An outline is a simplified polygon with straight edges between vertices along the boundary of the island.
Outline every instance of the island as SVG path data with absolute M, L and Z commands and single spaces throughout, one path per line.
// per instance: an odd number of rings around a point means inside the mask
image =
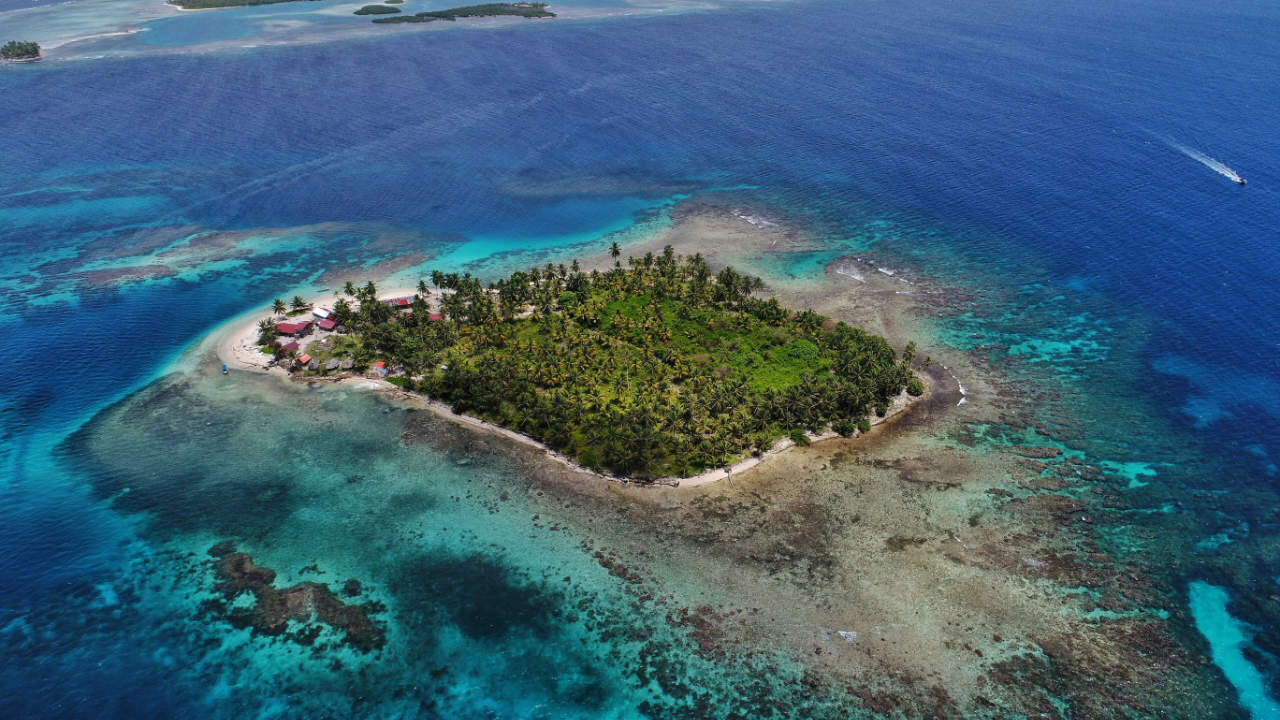
M 294 0 L 167 0 L 168 3 L 185 10 L 197 10 L 251 6 L 273 4 L 296 1 Z
M 399 8 L 389 6 L 385 4 L 373 4 L 366 5 L 355 11 L 353 14 L 358 15 L 395 14 L 400 12 Z
M 490 3 L 435 11 L 431 11 L 395 17 L 373 19 L 373 23 L 419 23 L 440 20 L 453 21 L 465 17 L 515 16 L 529 18 L 549 18 L 556 17 L 555 13 L 548 11 L 546 3 Z
M 39 59 L 41 55 L 40 46 L 34 42 L 26 42 L 13 40 L 6 43 L 0 47 L 0 59 L 8 61 L 30 61 Z
M 516 272 L 487 286 L 469 274 L 433 272 L 411 296 L 381 298 L 372 281 L 359 288 L 349 282 L 329 308 L 312 307 L 297 296 L 289 306 L 277 299 L 272 310 L 282 317 L 257 323 L 257 350 L 297 377 L 311 379 L 366 373 L 449 408 L 454 413 L 530 438 L 586 469 L 617 478 L 647 481 L 698 476 L 776 450 L 775 445 L 807 445 L 815 437 L 866 433 L 874 422 L 923 394 L 926 388 L 911 368 L 916 348 L 910 343 L 900 355 L 883 338 L 807 310 L 796 311 L 754 296 L 763 282 L 727 267 L 714 274 L 701 256 L 679 257 L 671 249 L 622 262 L 615 244 L 613 267 L 585 272 L 577 261 Z

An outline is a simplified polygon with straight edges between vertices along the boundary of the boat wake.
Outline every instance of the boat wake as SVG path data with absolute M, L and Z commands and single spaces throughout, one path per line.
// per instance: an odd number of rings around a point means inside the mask
M 1238 184 L 1244 185 L 1245 181 L 1241 176 L 1225 164 L 1195 149 L 1178 142 L 1170 137 L 1161 135 L 1157 135 L 1164 143 L 1188 157 L 1196 161 Z

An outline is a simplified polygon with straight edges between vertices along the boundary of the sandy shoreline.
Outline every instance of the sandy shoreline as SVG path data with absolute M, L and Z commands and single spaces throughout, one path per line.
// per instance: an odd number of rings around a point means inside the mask
M 531 437 L 473 416 L 457 413 L 444 403 L 403 389 L 387 380 L 359 375 L 345 375 L 336 377 L 306 378 L 307 382 L 328 382 L 346 387 L 383 392 L 432 412 L 443 418 L 477 431 L 497 435 L 541 452 L 574 470 L 616 482 L 645 484 L 649 483 L 593 470 L 581 465 L 570 457 Z M 218 359 L 229 368 L 246 371 L 272 374 L 291 382 L 301 381 L 283 368 L 269 365 L 271 357 L 261 352 L 256 343 L 259 320 L 279 317 L 272 313 L 255 312 L 247 313 L 248 321 L 232 320 L 224 335 L 215 334 Z M 790 438 L 781 438 L 764 454 L 745 458 L 725 468 L 710 469 L 694 476 L 661 478 L 651 482 L 655 485 L 694 487 L 728 479 L 754 468 L 794 447 L 795 443 Z M 925 393 L 918 397 L 912 397 L 904 391 L 894 399 L 884 417 L 871 416 L 870 421 L 873 427 L 899 417 L 904 411 L 930 396 L 934 388 L 927 374 L 921 373 L 920 377 L 927 387 Z M 415 288 L 394 288 L 378 293 L 379 300 L 416 295 Z M 308 302 L 314 307 L 332 304 L 337 298 L 329 294 L 311 298 Z M 839 437 L 837 433 L 829 431 L 822 434 L 808 434 L 812 444 Z M 428 295 L 432 308 L 438 308 L 441 292 L 432 290 Z

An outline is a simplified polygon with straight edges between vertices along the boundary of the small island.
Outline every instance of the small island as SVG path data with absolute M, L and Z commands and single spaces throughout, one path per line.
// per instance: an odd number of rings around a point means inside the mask
M 167 0 L 168 3 L 185 10 L 199 10 L 238 7 L 274 4 L 288 2 L 292 2 L 297 0 Z
M 366 5 L 355 11 L 353 14 L 358 15 L 367 15 L 394 14 L 401 12 L 398 8 L 389 6 L 385 4 L 373 4 Z
M 279 299 L 272 309 L 283 318 L 259 322 L 257 344 L 280 367 L 307 378 L 368 373 L 410 392 L 448 405 L 454 413 L 480 419 L 535 440 L 589 470 L 629 479 L 687 478 L 765 454 L 779 442 L 804 445 L 824 433 L 854 436 L 926 389 L 911 369 L 913 343 L 899 356 L 883 338 L 807 310 L 795 311 L 753 296 L 763 282 L 728 267 L 714 274 L 700 255 L 684 258 L 671 250 L 619 262 L 616 244 L 612 269 L 583 272 L 577 261 L 517 272 L 486 287 L 472 276 L 433 272 L 411 297 L 380 298 L 373 282 L 358 288 L 349 283 L 331 308 L 313 308 L 296 296 L 290 309 Z
M 6 43 L 0 47 L 0 59 L 8 61 L 29 61 L 38 60 L 41 56 L 40 46 L 34 42 L 26 42 L 13 40 Z
M 490 3 L 435 11 L 431 11 L 396 17 L 374 19 L 373 23 L 414 23 L 431 22 L 437 20 L 455 21 L 459 18 L 472 17 L 515 16 L 529 18 L 549 18 L 556 17 L 555 13 L 548 11 L 546 3 Z

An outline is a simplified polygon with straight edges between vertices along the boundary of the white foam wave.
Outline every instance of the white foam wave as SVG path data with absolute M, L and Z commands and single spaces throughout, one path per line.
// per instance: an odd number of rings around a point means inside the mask
M 1169 146 L 1190 158 L 1213 170 L 1219 174 L 1235 182 L 1241 181 L 1241 176 L 1225 164 L 1195 149 L 1185 145 L 1167 136 L 1157 136 Z
M 967 390 L 956 374 L 951 369 L 944 365 L 943 368 L 947 370 L 951 377 L 955 380 L 961 396 L 960 400 L 957 403 L 957 407 L 966 403 L 967 401 Z
M 757 227 L 777 227 L 778 223 L 757 215 L 750 214 L 742 210 L 736 210 L 732 213 L 737 217 Z
M 835 268 L 836 273 L 853 279 L 860 282 L 865 282 L 865 276 L 860 272 L 850 263 L 843 262 L 838 264 Z

